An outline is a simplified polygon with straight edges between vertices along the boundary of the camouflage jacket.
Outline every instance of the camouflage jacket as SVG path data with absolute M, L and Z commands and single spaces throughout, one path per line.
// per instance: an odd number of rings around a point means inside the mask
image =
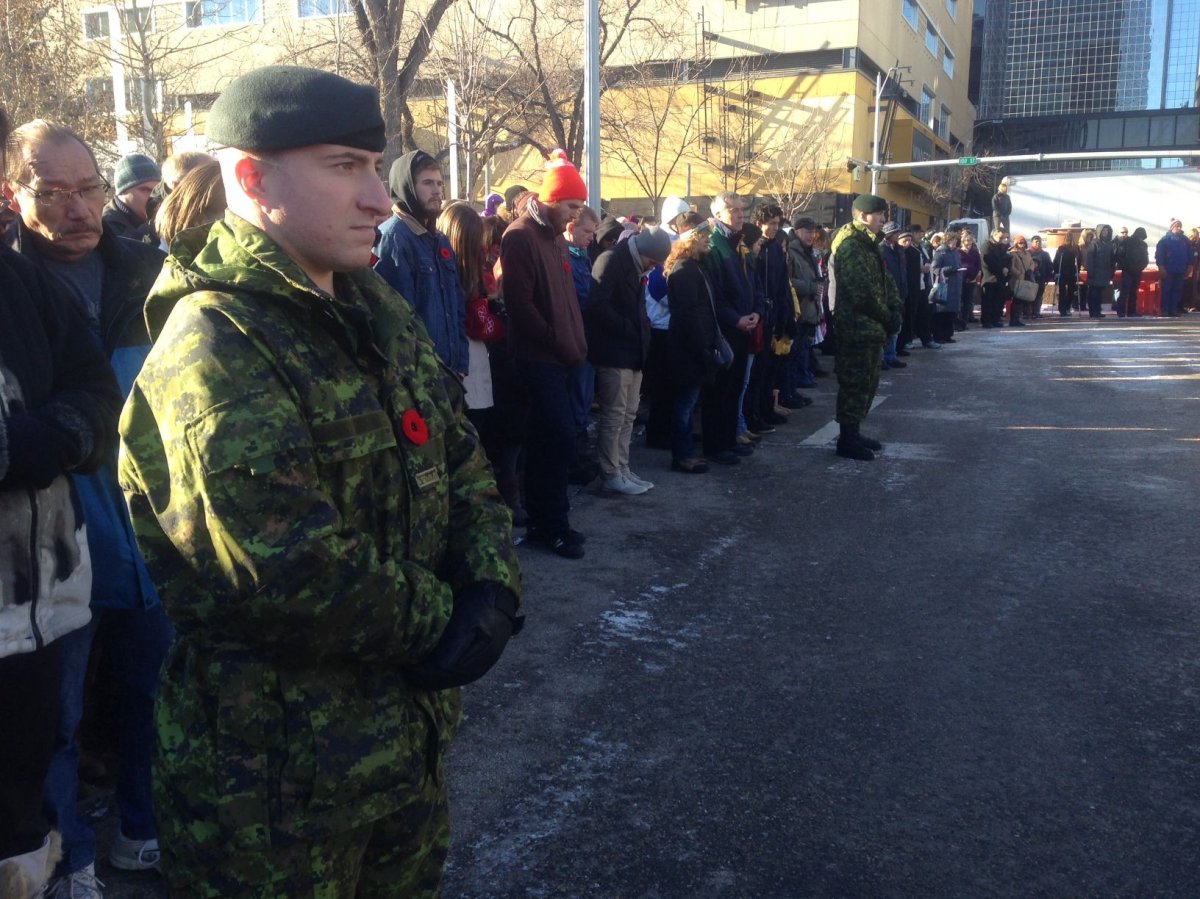
M 160 781 L 194 808 L 198 827 L 216 827 L 223 846 L 255 849 L 280 832 L 314 839 L 395 812 L 427 773 L 433 774 L 459 715 L 458 690 L 425 693 L 406 688 L 399 669 L 428 655 L 446 625 L 456 592 L 471 582 L 495 581 L 521 594 L 509 512 L 498 494 L 475 431 L 465 419 L 461 383 L 439 360 L 414 310 L 369 269 L 335 277 L 336 298 L 318 289 L 270 238 L 232 213 L 223 222 L 178 238 L 146 305 L 147 324 L 155 342 L 124 410 L 119 474 L 140 546 L 179 636 L 164 669 L 157 712 Z
M 831 245 L 836 284 L 836 332 L 838 341 L 857 344 L 886 342 L 887 335 L 899 329 L 897 317 L 902 315 L 903 306 L 894 281 L 886 271 L 884 261 L 878 246 L 878 238 L 861 222 L 852 222 L 842 227 L 835 236 Z

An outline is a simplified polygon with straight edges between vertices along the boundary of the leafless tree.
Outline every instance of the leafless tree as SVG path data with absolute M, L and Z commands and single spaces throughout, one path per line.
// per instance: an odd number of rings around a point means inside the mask
M 414 114 L 408 100 L 421 68 L 430 53 L 433 38 L 446 14 L 457 0 L 431 0 L 428 6 L 409 8 L 406 0 L 348 0 L 370 65 L 372 82 L 379 87 L 388 141 L 385 163 L 416 146 Z
M 582 159 L 584 145 L 584 84 L 582 60 L 583 5 L 573 0 L 520 0 L 502 22 L 487 19 L 476 5 L 473 10 L 482 27 L 497 42 L 511 51 L 523 70 L 507 89 L 515 97 L 529 97 L 518 114 L 510 117 L 505 127 L 516 146 L 532 146 L 546 156 L 553 147 L 562 147 L 573 161 Z M 628 66 L 640 61 L 639 50 L 644 47 L 657 48 L 678 40 L 678 23 L 684 19 L 683 7 L 675 0 L 667 0 L 651 5 L 644 0 L 600 0 L 599 58 L 602 69 L 617 65 Z M 601 91 L 612 90 L 614 84 L 602 82 Z
M 758 191 L 771 162 L 786 146 L 787 137 L 779 101 L 755 89 L 767 61 L 761 57 L 744 57 L 732 61 L 714 62 L 713 67 L 726 64 L 727 70 L 721 77 L 706 79 L 703 88 L 705 93 L 701 117 L 702 129 L 698 158 L 719 172 L 724 189 L 748 195 Z
M 173 141 L 185 128 L 180 112 L 196 88 L 198 74 L 220 60 L 233 60 L 259 37 L 263 26 L 254 22 L 241 26 L 206 29 L 201 25 L 254 19 L 249 13 L 254 0 L 201 0 L 173 6 L 136 0 L 112 0 L 105 9 L 85 12 L 80 22 L 78 5 L 67 0 L 58 0 L 53 14 L 60 42 L 84 60 L 91 77 L 86 83 L 86 92 L 95 98 L 105 94 L 120 137 L 122 133 L 142 150 L 161 160 L 171 153 Z
M 784 145 L 771 162 L 763 176 L 763 193 L 782 208 L 788 219 L 810 207 L 816 197 L 833 189 L 842 174 L 848 140 L 844 137 L 847 115 L 847 99 L 844 95 L 831 104 L 810 107 L 801 103 L 795 112 Z
M 601 124 L 606 155 L 620 163 L 651 202 L 656 210 L 682 160 L 694 153 L 699 135 L 701 111 L 700 95 L 693 77 L 698 67 L 694 61 L 676 60 L 663 63 L 644 63 L 622 68 L 613 72 L 601 103 Z
M 436 135 L 436 146 L 423 148 L 446 160 L 450 138 L 447 103 L 443 99 L 447 81 L 453 81 L 456 99 L 458 152 L 464 199 L 473 200 L 486 167 L 495 155 L 522 146 L 508 129 L 513 120 L 523 120 L 536 92 L 530 86 L 523 63 L 512 45 L 496 41 L 481 22 L 495 20 L 497 0 L 474 0 L 476 7 L 464 2 L 456 4 L 447 14 L 436 36 L 422 75 L 423 80 L 439 98 L 413 107 L 416 128 Z
M 12 122 L 17 125 L 36 118 L 44 118 L 72 129 L 91 145 L 102 148 L 111 143 L 115 134 L 111 112 L 103 97 L 97 98 L 78 89 L 87 72 L 88 60 L 76 51 L 70 42 L 64 41 L 59 21 L 50 14 L 45 5 L 34 0 L 4 0 L 0 39 L 0 94 Z

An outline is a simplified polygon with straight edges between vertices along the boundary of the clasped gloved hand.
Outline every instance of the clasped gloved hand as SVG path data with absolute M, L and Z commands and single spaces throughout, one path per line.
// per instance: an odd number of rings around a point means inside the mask
M 29 413 L 19 413 L 4 419 L 8 458 L 8 470 L 3 482 L 10 486 L 33 487 L 37 489 L 49 487 L 55 478 L 67 470 L 71 447 L 70 441 L 64 435 Z
M 428 657 L 414 666 L 404 669 L 406 680 L 417 689 L 438 690 L 461 686 L 479 679 L 498 661 L 509 639 L 520 631 L 524 623 L 524 617 L 517 614 L 518 600 L 509 589 L 492 582 L 477 582 L 466 587 L 455 597 L 453 611 L 441 638 Z

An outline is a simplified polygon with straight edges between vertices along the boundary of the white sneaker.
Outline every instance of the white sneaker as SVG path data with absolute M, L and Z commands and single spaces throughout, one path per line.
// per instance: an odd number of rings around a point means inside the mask
M 622 473 L 625 479 L 639 486 L 646 488 L 646 490 L 652 489 L 655 485 L 653 483 L 641 478 L 628 469 L 624 469 Z
M 95 876 L 94 865 L 89 865 L 82 869 L 64 876 L 51 883 L 46 890 L 45 896 L 49 899 L 103 899 L 102 887 L 105 885 Z
M 627 495 L 638 495 L 646 493 L 648 488 L 635 483 L 619 474 L 612 477 L 604 478 L 602 484 L 603 491 Z
M 160 870 L 160 851 L 157 839 L 141 840 L 129 839 L 118 829 L 109 857 L 111 864 L 116 868 L 128 871 Z

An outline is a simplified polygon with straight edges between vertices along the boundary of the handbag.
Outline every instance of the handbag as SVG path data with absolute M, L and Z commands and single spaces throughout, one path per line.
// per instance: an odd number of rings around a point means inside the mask
M 710 308 L 713 313 L 713 319 L 716 338 L 714 345 L 709 350 L 713 361 L 717 368 L 721 370 L 728 369 L 732 364 L 734 356 L 732 348 L 722 332 L 717 317 L 711 289 L 705 279 L 705 286 L 710 302 Z
M 713 360 L 719 369 L 728 369 L 732 364 L 734 356 L 733 351 L 731 346 L 718 326 L 716 333 L 716 342 L 711 351 Z
M 1037 286 L 1035 282 L 1028 280 L 1020 280 L 1015 286 L 1013 292 L 1014 298 L 1023 302 L 1032 302 L 1036 300 L 1037 292 Z
M 947 304 L 947 285 L 945 281 L 939 278 L 938 282 L 930 289 L 928 296 L 929 301 L 936 306 L 943 306 Z
M 466 330 L 468 337 L 481 341 L 487 344 L 494 343 L 505 336 L 505 328 L 503 319 L 491 310 L 489 299 L 485 296 L 478 296 L 468 301 L 466 319 Z

